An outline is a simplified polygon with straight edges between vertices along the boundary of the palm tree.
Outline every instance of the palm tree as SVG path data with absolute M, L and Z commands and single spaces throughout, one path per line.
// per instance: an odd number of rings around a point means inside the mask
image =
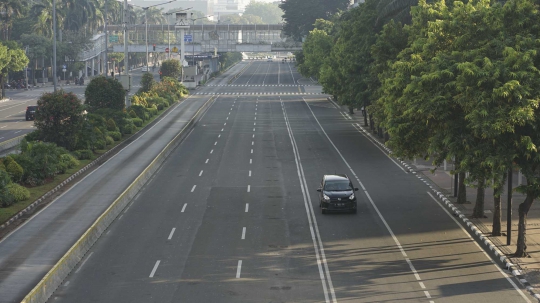
M 66 15 L 64 21 L 64 29 L 73 31 L 77 31 L 84 27 L 86 24 L 95 19 L 99 4 L 96 0 L 63 0 L 62 5 Z
M 4 40 L 9 40 L 10 32 L 13 22 L 13 18 L 22 16 L 28 6 L 28 0 L 0 0 L 0 20 L 2 20 L 3 27 L 2 30 L 4 34 L 3 36 Z
M 53 34 L 53 9 L 52 0 L 41 0 L 40 2 L 33 5 L 30 11 L 30 16 L 37 19 L 37 21 L 33 28 L 34 32 L 49 38 L 52 38 Z M 61 9 L 57 9 L 56 11 L 57 23 L 57 29 L 61 31 L 64 18 L 64 11 Z

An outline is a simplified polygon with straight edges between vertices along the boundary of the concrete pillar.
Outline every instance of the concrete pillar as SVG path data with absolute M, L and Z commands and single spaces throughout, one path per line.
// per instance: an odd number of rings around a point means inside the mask
M 95 64 L 95 58 L 92 58 L 91 71 L 91 76 L 94 76 Z
M 84 76 L 86 78 L 88 78 L 88 62 L 86 59 L 85 63 Z

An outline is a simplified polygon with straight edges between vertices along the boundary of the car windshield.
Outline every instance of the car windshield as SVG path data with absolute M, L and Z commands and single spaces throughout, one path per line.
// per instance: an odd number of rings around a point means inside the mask
M 347 191 L 352 190 L 351 185 L 350 187 L 350 182 L 345 180 L 341 180 L 337 181 L 326 181 L 324 188 L 325 191 Z

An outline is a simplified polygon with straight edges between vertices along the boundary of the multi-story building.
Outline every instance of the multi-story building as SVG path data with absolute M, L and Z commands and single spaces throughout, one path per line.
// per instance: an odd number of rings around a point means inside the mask
M 162 8 L 164 12 L 174 9 L 178 9 L 193 8 L 190 10 L 199 11 L 208 16 L 215 15 L 214 10 L 214 0 L 179 0 L 177 1 L 158 6 L 156 8 Z M 133 4 L 139 6 L 145 7 L 157 4 L 164 2 L 159 0 L 128 0 L 128 3 Z M 217 19 L 217 18 L 208 17 L 210 20 Z

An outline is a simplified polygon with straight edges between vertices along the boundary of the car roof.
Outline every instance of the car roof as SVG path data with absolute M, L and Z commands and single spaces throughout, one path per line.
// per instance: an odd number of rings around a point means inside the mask
M 324 175 L 324 179 L 325 181 L 329 180 L 338 181 L 340 180 L 345 181 L 350 181 L 346 174 L 333 174 L 331 175 Z

